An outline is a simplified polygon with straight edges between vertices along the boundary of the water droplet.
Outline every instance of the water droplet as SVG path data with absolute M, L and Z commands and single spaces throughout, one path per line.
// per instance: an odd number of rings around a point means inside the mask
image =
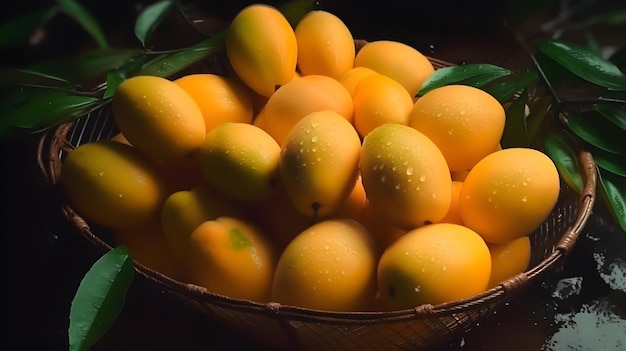
M 408 175 L 412 175 L 414 170 L 413 169 L 412 167 L 408 167 L 406 170 L 406 174 Z
M 98 172 L 98 176 L 100 176 L 100 177 L 104 175 L 104 172 L 100 172 L 99 174 Z
M 327 42 L 326 40 L 326 45 L 329 46 L 333 45 L 332 44 L 332 41 L 328 40 Z
M 321 157 L 317 157 L 317 159 L 316 159 L 318 162 L 321 161 Z
M 497 194 L 497 190 L 494 189 L 492 192 L 493 195 L 496 195 Z
M 521 200 L 523 202 L 527 202 L 528 198 L 527 200 L 527 196 L 523 196 Z
M 449 135 L 452 135 L 454 133 L 454 129 L 449 129 L 448 132 Z
M 386 144 L 388 146 L 392 145 L 392 142 L 391 141 L 387 141 Z
M 432 193 L 431 196 L 433 199 L 436 199 L 437 197 L 436 193 Z
M 311 147 L 311 152 L 315 153 L 317 150 L 314 146 L 312 149 Z
M 425 182 L 427 179 L 426 175 L 421 175 L 419 179 L 421 183 L 422 182 Z
M 347 275 L 345 274 L 347 273 L 343 270 L 341 270 L 340 274 L 343 276 Z
M 123 194 L 119 193 L 118 196 L 120 198 L 124 197 L 123 196 Z
M 396 184 L 395 187 L 396 190 L 399 190 L 401 188 L 400 184 Z
M 319 125 L 319 123 L 317 122 L 312 122 L 311 125 L 312 128 L 317 128 Z
M 316 136 L 314 136 L 311 138 L 311 142 L 315 143 L 316 142 L 320 139 Z
M 386 177 L 384 174 L 380 179 L 382 183 L 385 183 L 386 179 Z
M 415 292 L 420 292 L 421 288 L 421 286 L 417 286 L 414 288 Z

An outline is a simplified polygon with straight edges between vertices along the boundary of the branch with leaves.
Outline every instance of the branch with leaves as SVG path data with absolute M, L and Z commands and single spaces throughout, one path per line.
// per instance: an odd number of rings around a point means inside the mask
M 525 71 L 515 72 L 492 64 L 467 64 L 439 69 L 424 84 L 418 94 L 422 95 L 435 88 L 449 84 L 467 84 L 487 91 L 507 107 L 505 128 L 501 143 L 503 147 L 523 146 L 541 148 L 553 159 L 562 177 L 571 188 L 581 193 L 583 184 L 582 173 L 577 162 L 576 150 L 582 148 L 591 152 L 597 165 L 600 178 L 600 194 L 617 224 L 626 232 L 626 142 L 626 76 L 616 65 L 587 48 L 577 44 L 560 40 L 545 40 L 540 43 L 536 53 L 529 52 L 531 65 Z M 600 91 L 596 97 L 566 100 L 559 92 L 559 85 L 586 88 L 591 91 Z M 529 106 L 530 114 L 526 113 L 525 106 Z M 562 124 L 553 125 L 555 119 Z

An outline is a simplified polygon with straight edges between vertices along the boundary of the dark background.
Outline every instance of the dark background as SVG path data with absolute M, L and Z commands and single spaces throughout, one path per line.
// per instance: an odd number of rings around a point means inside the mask
M 2 331 L 0 350 L 68 350 L 67 333 L 70 303 L 82 277 L 101 254 L 78 235 L 63 218 L 51 187 L 43 181 L 36 160 L 39 135 L 25 135 L 1 143 L 2 185 Z M 542 280 L 468 333 L 450 341 L 449 350 L 538 350 L 554 341 L 558 346 L 550 350 L 574 349 L 579 350 L 595 349 L 614 350 L 626 348 L 626 338 L 619 332 L 625 330 L 626 300 L 623 261 L 626 235 L 616 232 L 599 202 L 596 213 L 562 268 L 547 272 Z M 514 68 L 526 63 L 527 58 L 502 18 L 508 7 L 501 1 L 452 1 L 436 3 L 394 1 L 340 2 L 322 1 L 321 5 L 343 19 L 356 37 L 370 40 L 393 39 L 408 43 L 424 53 L 453 63 L 470 62 L 488 62 Z M 112 328 L 93 350 L 217 350 L 260 349 L 241 335 L 235 335 L 204 316 L 172 300 L 159 291 L 137 281 L 130 287 L 124 308 Z M 93 44 L 78 25 L 60 15 L 42 29 L 47 36 L 36 46 L 22 45 L 3 50 L 0 54 L 3 65 L 22 67 L 41 59 L 74 53 Z M 137 45 L 132 36 L 132 25 L 138 10 L 149 1 L 83 1 L 84 5 L 95 13 L 114 45 Z M 199 7 L 228 18 L 242 6 L 243 2 L 197 2 Z M 201 36 L 175 17 L 166 25 L 173 37 L 183 32 L 186 41 L 192 42 Z M 16 10 L 3 13 L 3 21 L 52 2 L 15 2 Z M 578 312 L 585 312 L 588 343 L 578 341 L 581 325 Z M 581 286 L 569 295 L 566 282 L 582 281 Z M 615 262 L 622 269 L 611 272 L 608 265 Z M 521 30 L 534 30 L 533 21 Z M 587 307 L 601 305 L 590 312 Z

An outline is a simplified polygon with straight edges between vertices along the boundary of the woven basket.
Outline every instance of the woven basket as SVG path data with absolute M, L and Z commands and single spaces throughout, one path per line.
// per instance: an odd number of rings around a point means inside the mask
M 242 332 L 265 346 L 285 350 L 424 350 L 439 346 L 445 341 L 459 335 L 494 312 L 500 306 L 511 299 L 547 270 L 558 265 L 575 244 L 578 236 L 591 213 L 595 198 L 596 182 L 596 169 L 594 161 L 588 152 L 580 151 L 579 160 L 585 175 L 585 185 L 582 194 L 575 193 L 562 182 L 561 193 L 557 205 L 545 222 L 530 235 L 532 245 L 531 260 L 528 270 L 503 282 L 490 290 L 470 298 L 437 305 L 427 304 L 404 310 L 381 312 L 334 312 L 314 310 L 272 303 L 257 303 L 214 294 L 199 286 L 178 282 L 136 262 L 136 274 L 156 289 L 222 323 Z M 63 159 L 76 146 L 90 141 L 112 137 L 117 131 L 109 106 L 105 106 L 71 123 L 63 124 L 43 135 L 40 141 L 37 160 L 43 176 L 52 186 L 57 188 Z M 63 214 L 79 235 L 104 252 L 112 249 L 113 242 L 107 230 L 90 223 L 75 212 L 68 204 L 59 189 L 59 199 Z M 429 58 L 436 69 L 451 65 L 433 58 Z M 360 41 L 356 41 L 357 49 L 364 44 Z

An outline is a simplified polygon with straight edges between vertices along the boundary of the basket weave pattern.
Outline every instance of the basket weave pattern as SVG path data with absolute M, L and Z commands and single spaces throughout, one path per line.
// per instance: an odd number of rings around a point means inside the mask
M 456 336 L 490 315 L 502 304 L 510 300 L 546 270 L 560 263 L 561 259 L 570 251 L 590 214 L 595 199 L 596 177 L 595 163 L 588 152 L 580 151 L 579 160 L 585 176 L 585 187 L 581 194 L 575 193 L 563 184 L 558 203 L 547 220 L 530 235 L 532 248 L 531 259 L 528 270 L 481 294 L 466 299 L 438 305 L 423 305 L 407 310 L 382 312 L 339 312 L 319 311 L 272 303 L 265 304 L 233 299 L 212 293 L 201 287 L 176 281 L 136 262 L 136 273 L 159 290 L 184 304 L 242 332 L 263 344 L 278 349 L 327 350 L 399 350 L 430 349 L 451 337 Z M 109 107 L 108 105 L 72 122 L 64 124 L 43 135 L 40 142 L 37 159 L 43 176 L 53 187 L 57 187 L 63 159 L 74 147 L 90 141 L 109 138 L 117 132 Z M 104 252 L 112 249 L 113 243 L 107 230 L 89 223 L 72 209 L 58 190 L 62 213 L 79 234 Z M 436 69 L 451 65 L 433 58 L 429 58 Z M 365 42 L 356 40 L 357 51 Z

